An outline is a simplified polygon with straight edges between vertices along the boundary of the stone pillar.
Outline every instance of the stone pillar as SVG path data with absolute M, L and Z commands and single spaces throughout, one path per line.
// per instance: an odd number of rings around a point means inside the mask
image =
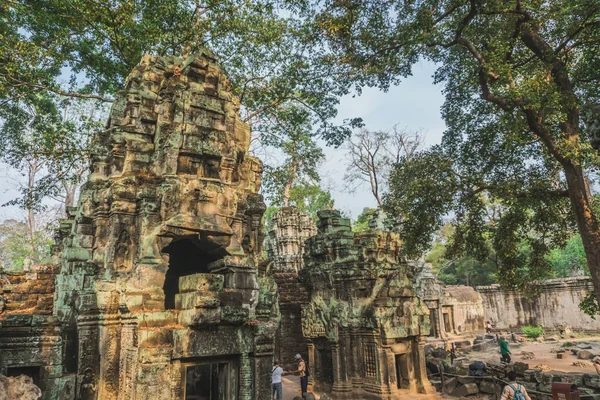
M 253 400 L 252 391 L 252 366 L 249 357 L 247 353 L 243 352 L 240 357 L 239 387 L 239 400 Z
M 100 322 L 99 333 L 99 345 L 101 360 L 98 388 L 98 399 L 110 398 L 114 399 L 118 397 L 119 389 L 120 363 L 120 335 L 121 331 L 119 314 L 112 314 L 110 315 L 104 315 L 103 321 Z
M 416 346 L 413 347 L 414 370 L 415 372 L 417 383 L 417 390 L 421 393 L 427 394 L 431 394 L 435 393 L 435 388 L 431 384 L 427 376 L 426 368 L 426 364 L 425 353 L 424 348 L 426 339 L 424 335 L 420 335 L 415 341 Z
M 307 345 L 307 353 L 308 365 L 310 369 L 311 374 L 309 377 L 308 381 L 309 391 L 312 391 L 314 386 L 314 375 L 318 373 L 319 373 L 320 375 L 321 371 L 317 371 L 315 367 L 315 351 L 314 344 L 310 341 Z

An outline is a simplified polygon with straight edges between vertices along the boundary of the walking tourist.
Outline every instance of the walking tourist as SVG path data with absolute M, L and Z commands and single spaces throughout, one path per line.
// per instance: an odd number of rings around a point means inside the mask
M 531 400 L 525 388 L 520 384 L 516 382 L 517 375 L 515 371 L 509 371 L 507 375 L 509 382 L 504 388 L 502 395 L 500 400 Z
M 493 326 L 492 325 L 490 321 L 487 321 L 486 324 L 485 329 L 487 334 L 490 334 Z
M 501 357 L 501 362 L 508 363 L 512 362 L 511 361 L 511 355 L 510 357 L 511 352 L 509 350 L 508 343 L 503 335 L 498 341 L 500 349 Z
M 272 392 L 271 399 L 282 400 L 283 395 L 282 386 L 282 378 L 283 370 L 278 360 L 274 360 L 274 366 L 272 372 Z

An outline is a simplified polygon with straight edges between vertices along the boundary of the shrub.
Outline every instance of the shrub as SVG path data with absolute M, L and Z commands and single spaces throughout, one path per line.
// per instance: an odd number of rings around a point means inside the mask
M 522 328 L 523 334 L 527 337 L 531 339 L 536 339 L 544 333 L 543 328 L 542 326 L 525 326 L 523 327 Z

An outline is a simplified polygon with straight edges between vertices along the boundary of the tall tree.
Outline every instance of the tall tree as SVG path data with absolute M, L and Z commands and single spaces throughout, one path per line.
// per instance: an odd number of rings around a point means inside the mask
M 481 200 L 478 195 L 484 193 L 508 207 L 497 227 L 495 245 L 498 256 L 503 257 L 500 275 L 509 278 L 514 275 L 517 244 L 534 227 L 538 237 L 531 239 L 534 260 L 542 260 L 554 241 L 564 241 L 567 234 L 555 234 L 566 225 L 568 207 L 581 235 L 595 289 L 596 297 L 600 298 L 600 228 L 586 172 L 599 167 L 598 157 L 586 135 L 582 133 L 581 106 L 599 103 L 600 70 L 596 67 L 600 60 L 600 3 L 594 0 L 457 0 L 426 0 L 418 2 L 348 1 L 319 1 L 318 29 L 324 33 L 333 51 L 331 58 L 345 66 L 347 75 L 362 85 L 376 85 L 385 88 L 410 74 L 412 65 L 423 57 L 440 65 L 434 81 L 445 83 L 446 102 L 441 110 L 448 126 L 441 147 L 419 158 L 419 165 L 429 170 L 423 174 L 417 167 L 415 181 L 431 186 L 432 191 L 419 194 L 429 200 L 419 200 L 413 190 L 421 186 L 417 183 L 394 194 L 415 200 L 395 202 L 390 198 L 390 209 L 408 214 L 418 211 L 428 226 L 420 232 L 426 236 L 441 224 L 440 212 L 455 211 L 463 225 L 476 229 L 481 225 Z M 442 201 L 438 207 L 422 204 L 435 199 Z M 426 162 L 437 162 L 437 173 L 427 166 Z M 408 177 L 401 171 L 399 182 Z
M 292 190 L 300 181 L 305 185 L 307 181 L 319 185 L 320 179 L 317 169 L 324 159 L 324 154 L 322 150 L 317 144 L 313 136 L 310 113 L 305 107 L 298 107 L 293 104 L 280 109 L 278 113 L 263 126 L 263 133 L 259 138 L 262 146 L 267 148 L 276 155 L 277 162 L 266 162 L 263 184 L 263 192 L 274 205 L 288 207 L 292 198 Z
M 87 101 L 64 98 L 53 94 L 39 93 L 25 96 L 16 102 L 12 102 L 0 108 L 0 160 L 17 170 L 25 172 L 25 182 L 20 189 L 22 197 L 7 204 L 15 204 L 28 211 L 29 228 L 32 234 L 37 230 L 34 223 L 36 212 L 41 210 L 43 197 L 50 196 L 64 204 L 65 208 L 73 205 L 76 190 L 82 179 L 84 170 L 87 166 L 87 147 L 93 133 L 102 126 L 102 121 L 106 115 L 106 110 Z
M 383 207 L 382 195 L 387 188 L 387 184 L 392 166 L 402 158 L 411 159 L 420 147 L 422 143 L 422 136 L 417 132 L 410 132 L 395 125 L 390 131 L 372 131 L 362 128 L 350 138 L 347 145 L 349 164 L 344 179 L 351 187 L 351 191 L 355 191 L 359 186 L 367 184 L 379 207 Z
M 240 98 L 242 119 L 253 125 L 253 134 L 258 138 L 272 133 L 272 126 L 285 119 L 288 125 L 298 122 L 305 123 L 306 117 L 300 120 L 288 119 L 287 114 L 290 107 L 302 108 L 310 121 L 312 137 L 318 137 L 333 145 L 340 145 L 360 122 L 357 118 L 333 124 L 339 97 L 348 92 L 348 83 L 336 78 L 334 67 L 318 62 L 318 54 L 325 55 L 324 50 L 307 40 L 311 34 L 304 22 L 288 12 L 297 8 L 296 3 L 276 0 L 160 0 L 139 1 L 119 0 L 52 0 L 44 1 L 17 0 L 0 3 L 0 82 L 0 108 L 9 108 L 27 96 L 52 93 L 62 96 L 100 100 L 111 103 L 114 95 L 123 85 L 127 75 L 144 54 L 186 57 L 207 48 L 213 51 L 227 71 L 234 94 Z M 279 136 L 299 130 L 294 126 L 288 126 Z M 69 73 L 69 82 L 63 82 Z

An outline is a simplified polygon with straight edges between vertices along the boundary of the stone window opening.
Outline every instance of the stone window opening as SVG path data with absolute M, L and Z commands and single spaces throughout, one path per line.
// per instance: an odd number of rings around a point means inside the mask
M 163 287 L 165 298 L 164 309 L 175 309 L 175 295 L 179 293 L 179 279 L 180 277 L 197 273 L 209 273 L 208 265 L 213 262 L 223 258 L 226 253 L 222 247 L 208 240 L 201 240 L 196 236 L 185 236 L 174 240 L 161 251 L 170 255 L 168 269 L 165 275 L 165 281 Z
M 23 367 L 8 367 L 6 375 L 8 377 L 17 377 L 21 375 L 25 375 L 30 377 L 35 385 L 40 386 L 40 374 L 41 366 L 25 366 Z

